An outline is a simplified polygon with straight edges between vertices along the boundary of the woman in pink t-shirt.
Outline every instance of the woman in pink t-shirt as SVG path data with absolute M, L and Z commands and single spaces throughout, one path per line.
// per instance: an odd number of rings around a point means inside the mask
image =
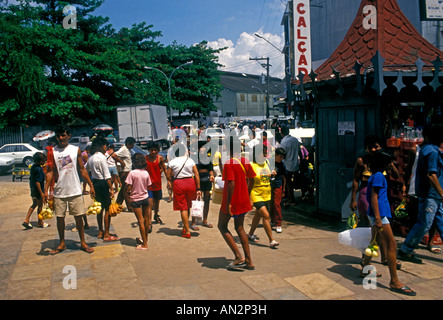
M 145 169 L 147 164 L 145 156 L 139 153 L 134 155 L 133 164 L 135 169 L 130 171 L 125 181 L 127 185 L 127 202 L 131 204 L 138 222 L 141 235 L 141 239 L 136 239 L 141 243 L 135 248 L 138 250 L 148 250 L 148 235 L 150 228 L 152 200 L 152 192 L 147 189 L 152 183 L 149 174 Z

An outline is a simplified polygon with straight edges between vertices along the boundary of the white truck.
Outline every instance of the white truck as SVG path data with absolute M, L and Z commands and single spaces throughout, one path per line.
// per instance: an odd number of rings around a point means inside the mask
M 142 148 L 146 148 L 147 143 L 150 141 L 155 141 L 160 143 L 162 148 L 169 145 L 168 136 L 169 132 L 167 110 L 165 106 L 149 104 L 144 105 L 138 105 L 120 106 L 116 108 L 117 114 L 119 141 L 123 143 L 127 137 L 133 137 Z

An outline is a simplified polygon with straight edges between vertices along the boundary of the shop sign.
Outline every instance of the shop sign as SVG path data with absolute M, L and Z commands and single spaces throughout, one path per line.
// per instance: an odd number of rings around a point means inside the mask
M 310 72 L 312 67 L 311 48 L 310 14 L 310 0 L 293 0 L 293 9 L 294 35 L 294 62 L 296 77 L 302 72 L 307 76 Z
M 420 0 L 420 17 L 422 21 L 425 20 L 443 20 L 443 0 Z

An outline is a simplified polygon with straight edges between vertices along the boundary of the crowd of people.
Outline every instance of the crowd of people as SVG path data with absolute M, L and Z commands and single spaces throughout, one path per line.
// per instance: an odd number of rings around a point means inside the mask
M 111 216 L 108 209 L 113 201 L 121 205 L 125 202 L 128 211 L 133 211 L 137 219 L 140 235 L 136 240 L 138 250 L 148 250 L 148 235 L 152 229 L 152 222 L 162 223 L 159 211 L 159 203 L 162 198 L 162 172 L 166 178 L 169 195 L 173 202 L 173 210 L 180 212 L 182 223 L 181 237 L 188 239 L 192 237 L 191 230 L 198 230 L 198 225 L 191 213 L 193 200 L 202 200 L 204 204 L 201 227 L 214 228 L 209 219 L 209 211 L 211 195 L 216 178 L 221 178 L 224 184 L 222 201 L 220 206 L 217 227 L 223 238 L 234 254 L 234 260 L 227 268 L 239 268 L 254 269 L 249 242 L 259 241 L 255 231 L 261 219 L 270 248 L 276 248 L 280 243 L 274 238 L 273 225 L 277 233 L 282 232 L 282 221 L 281 208 L 285 195 L 289 205 L 294 204 L 294 183 L 307 153 L 302 147 L 299 140 L 290 135 L 288 126 L 279 128 L 281 139 L 271 142 L 267 138 L 266 129 L 246 129 L 243 133 L 250 134 L 251 139 L 244 141 L 236 134 L 228 135 L 221 147 L 217 142 L 214 147 L 209 136 L 206 141 L 198 141 L 196 150 L 188 140 L 174 139 L 165 160 L 159 153 L 160 147 L 154 141 L 148 144 L 149 155 L 138 153 L 132 156 L 131 151 L 136 142 L 134 138 L 127 138 L 124 145 L 116 153 L 106 138 L 99 137 L 93 140 L 88 156 L 82 155 L 79 148 L 69 144 L 70 128 L 59 124 L 55 130 L 57 145 L 49 147 L 46 154 L 39 152 L 35 154 L 30 179 L 32 204 L 22 225 L 27 229 L 31 229 L 30 218 L 36 207 L 39 213 L 52 199 L 60 242 L 50 253 L 57 254 L 66 249 L 64 237 L 66 211 L 74 217 L 80 240 L 81 249 L 89 253 L 95 251 L 85 243 L 84 230 L 88 225 L 82 196 L 88 192 L 93 200 L 100 202 L 102 210 L 97 213 L 98 237 L 106 241 L 117 241 L 119 236 L 110 233 Z M 390 224 L 391 214 L 388 187 L 386 176 L 398 177 L 399 173 L 391 155 L 382 150 L 382 141 L 376 136 L 367 136 L 364 143 L 366 154 L 358 158 L 355 165 L 350 206 L 351 210 L 358 211 L 361 226 L 371 226 L 373 237 L 380 247 L 381 262 L 388 266 L 391 277 L 390 287 L 393 291 L 409 295 L 416 295 L 414 291 L 399 280 L 397 272 L 401 265 L 397 258 L 417 263 L 422 261 L 412 253 L 429 229 L 443 233 L 443 132 L 440 125 L 423 129 L 424 142 L 414 148 L 413 166 L 409 168 L 408 181 L 404 191 L 409 190 L 411 204 L 416 200 L 417 220 L 399 250 Z M 228 226 L 231 217 L 244 253 L 239 249 Z M 250 229 L 246 232 L 244 224 L 245 214 L 255 209 Z M 361 264 L 363 277 L 368 275 L 367 268 L 371 261 L 370 257 L 362 256 Z M 39 218 L 38 227 L 50 226 Z M 435 246 L 429 246 L 433 253 L 439 253 Z M 245 156 L 245 151 L 250 151 L 250 157 Z M 117 162 L 120 167 L 119 173 L 116 169 Z M 84 185 L 90 188 L 86 193 Z
M 286 194 L 289 204 L 294 204 L 293 189 L 294 174 L 301 160 L 300 141 L 290 136 L 286 126 L 281 129 L 282 137 L 276 141 L 269 142 L 264 126 L 243 129 L 243 134 L 251 135 L 250 141 L 239 140 L 239 134 L 234 134 L 222 145 L 216 144 L 216 149 L 211 148 L 211 136 L 197 142 L 198 147 L 196 151 L 188 143 L 180 143 L 179 135 L 174 140 L 166 158 L 159 155 L 160 147 L 155 141 L 148 144 L 148 154 L 130 153 L 137 141 L 133 138 L 127 138 L 123 146 L 117 152 L 105 137 L 95 137 L 83 152 L 75 146 L 68 143 L 71 136 L 70 128 L 64 125 L 58 125 L 55 129 L 56 145 L 46 147 L 46 154 L 40 152 L 35 154 L 30 180 L 32 202 L 22 226 L 31 230 L 30 218 L 35 209 L 39 212 L 52 201 L 60 242 L 50 254 L 56 254 L 66 249 L 64 237 L 66 212 L 74 216 L 76 227 L 80 237 L 81 249 L 87 252 L 93 252 L 93 248 L 89 247 L 84 240 L 84 229 L 89 227 L 88 218 L 85 212 L 83 196 L 89 194 L 93 201 L 100 203 L 101 209 L 97 214 L 98 238 L 104 241 L 117 241 L 120 237 L 110 233 L 111 217 L 109 208 L 112 202 L 126 206 L 126 210 L 134 212 L 140 230 L 136 250 L 147 250 L 148 236 L 152 229 L 152 223 L 162 223 L 159 211 L 159 204 L 162 197 L 162 173 L 168 182 L 166 186 L 175 211 L 179 211 L 182 221 L 182 237 L 191 239 L 191 230 L 197 230 L 201 227 L 213 228 L 209 215 L 212 192 L 216 177 L 222 178 L 225 183 L 223 203 L 220 212 L 230 216 L 243 215 L 255 208 L 255 212 L 249 232 L 243 239 L 254 242 L 260 241 L 254 233 L 261 219 L 271 248 L 276 248 L 280 243 L 273 238 L 273 225 L 277 233 L 282 232 L 282 220 L 281 207 Z M 239 174 L 233 175 L 237 183 L 233 195 L 228 191 L 231 177 L 230 171 L 237 163 L 243 170 L 244 184 L 239 183 Z M 203 201 L 203 219 L 199 225 L 191 216 L 192 202 L 197 199 Z M 244 195 L 238 203 L 242 203 L 241 212 L 234 210 L 232 215 L 230 197 Z M 229 240 L 223 223 L 225 216 L 219 218 L 218 228 L 229 245 Z M 248 147 L 253 157 L 249 159 L 241 155 Z M 48 223 L 38 218 L 38 227 L 49 227 Z M 231 148 L 231 155 L 226 154 L 226 142 Z M 242 185 L 246 187 L 243 193 L 237 191 Z M 234 154 L 232 148 L 236 149 Z
M 403 188 L 404 196 L 408 201 L 408 212 L 414 218 L 414 222 L 403 243 L 397 251 L 397 244 L 391 227 L 392 211 L 390 204 L 389 185 L 386 177 L 391 176 L 396 180 L 399 176 L 399 172 L 394 164 L 393 158 L 391 154 L 382 149 L 382 140 L 375 136 L 368 136 L 365 140 L 365 155 L 358 158 L 355 165 L 350 206 L 351 210 L 358 211 L 361 226 L 370 226 L 372 230 L 372 240 L 377 242 L 380 248 L 381 262 L 388 266 L 391 278 L 390 285 L 391 290 L 408 295 L 416 295 L 415 291 L 400 281 L 397 272 L 402 267 L 398 259 L 421 264 L 422 260 L 415 255 L 414 251 L 427 233 L 429 233 L 428 248 L 433 253 L 440 253 L 441 249 L 437 246 L 432 245 L 435 233 L 443 234 L 443 130 L 441 125 L 431 125 L 423 129 L 423 142 L 411 149 Z M 361 264 L 363 277 L 372 272 L 370 267 L 371 257 L 363 254 Z M 378 277 L 382 275 L 378 273 L 374 276 Z

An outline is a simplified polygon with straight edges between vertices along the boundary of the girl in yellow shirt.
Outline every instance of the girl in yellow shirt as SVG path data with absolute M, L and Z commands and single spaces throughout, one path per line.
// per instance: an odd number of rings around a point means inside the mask
M 251 203 L 256 209 L 252 222 L 250 231 L 248 235 L 248 239 L 256 243 L 259 239 L 254 233 L 261 218 L 263 218 L 263 225 L 270 242 L 270 247 L 275 248 L 280 244 L 273 239 L 271 226 L 270 222 L 269 207 L 271 199 L 271 187 L 270 182 L 271 176 L 271 172 L 268 161 L 266 160 L 261 164 L 258 163 L 256 157 L 256 147 L 253 148 L 253 161 L 251 164 L 256 174 L 254 178 L 254 185 L 250 193 L 250 197 Z M 263 146 L 264 155 L 264 159 L 266 159 L 266 148 Z

